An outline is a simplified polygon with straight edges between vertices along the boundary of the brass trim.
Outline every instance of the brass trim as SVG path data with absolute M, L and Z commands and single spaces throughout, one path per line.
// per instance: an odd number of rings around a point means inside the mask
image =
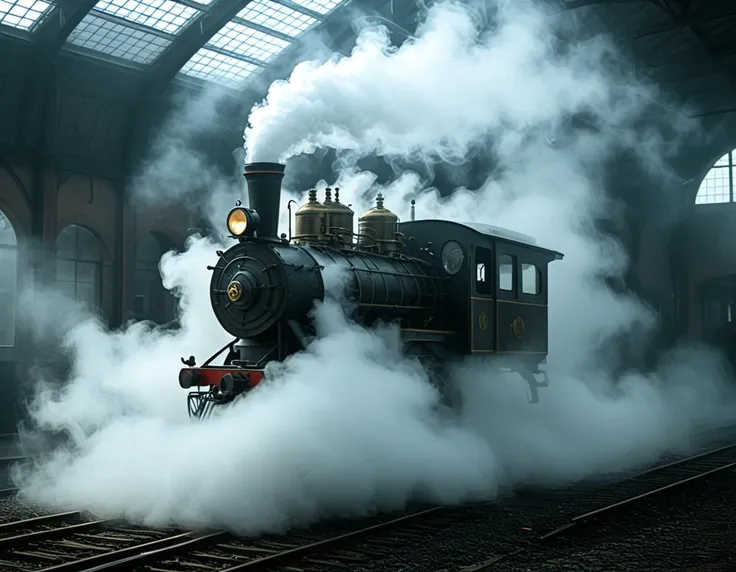
M 456 331 L 442 330 L 436 330 L 409 328 L 402 328 L 401 331 L 410 332 L 427 333 L 450 334 L 454 334 L 458 333 Z
M 242 295 L 243 291 L 242 285 L 237 281 L 231 281 L 227 288 L 227 296 L 231 302 L 237 302 Z
M 492 297 L 478 296 L 471 296 L 470 299 L 476 301 L 495 301 L 496 299 Z
M 511 324 L 511 329 L 512 333 L 517 339 L 521 340 L 524 336 L 526 330 L 526 326 L 524 320 L 520 317 L 516 317 Z

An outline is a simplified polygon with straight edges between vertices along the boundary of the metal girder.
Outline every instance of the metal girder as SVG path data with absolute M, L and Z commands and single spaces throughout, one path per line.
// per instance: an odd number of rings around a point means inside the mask
M 179 36 L 169 49 L 157 61 L 151 68 L 150 78 L 142 95 L 142 99 L 156 96 L 163 92 L 178 72 L 194 55 L 201 48 L 224 26 L 236 16 L 242 9 L 246 7 L 250 0 L 219 0 L 209 7 L 208 12 L 200 14 Z
M 652 36 L 676 31 L 682 29 L 686 25 L 682 22 L 675 22 L 673 25 L 645 32 L 632 37 L 632 39 L 636 40 Z M 709 17 L 701 19 L 698 19 L 692 23 L 698 24 L 709 23 L 731 18 L 736 18 L 736 9 L 733 12 Z
M 691 115 L 690 117 L 695 118 L 702 118 L 720 116 L 736 114 L 736 107 L 730 108 L 715 110 L 698 114 Z
M 56 56 L 68 37 L 89 11 L 94 7 L 96 0 L 68 0 L 64 2 L 59 2 L 48 17 L 32 32 L 31 39 L 34 45 L 33 54 L 23 81 L 18 127 L 16 135 L 16 144 L 20 146 L 27 144 L 44 146 L 42 139 L 45 130 L 37 135 L 30 143 L 24 139 L 29 132 L 29 120 L 31 116 L 42 117 L 46 111 L 41 107 L 49 96 L 48 92 L 52 89 L 54 78 L 53 68 Z
M 124 138 L 125 162 L 130 168 L 136 159 L 136 154 L 143 150 L 137 148 L 136 141 L 145 142 L 151 121 L 157 113 L 155 104 L 157 99 L 164 93 L 176 75 L 198 50 L 204 46 L 226 23 L 236 20 L 236 16 L 251 0 L 218 0 L 182 33 L 179 38 L 171 47 L 169 52 L 162 55 L 150 70 L 148 81 L 143 81 L 144 87 L 131 106 L 127 132 Z M 325 21 L 322 15 L 308 11 L 301 6 L 287 0 L 275 0 L 283 5 L 323 21 L 322 27 L 337 27 L 331 18 Z M 284 60 L 278 57 L 275 62 L 270 63 L 263 74 L 267 76 L 284 72 Z M 344 32 L 344 28 L 350 29 L 350 23 L 340 22 L 339 30 L 334 30 L 335 34 Z M 302 39 L 287 38 L 297 45 Z M 248 22 L 247 26 L 257 29 L 261 27 Z
M 62 46 L 71 33 L 96 4 L 97 0 L 59 0 L 52 12 L 32 33 L 32 40 L 43 50 L 57 52 Z
M 647 2 L 650 0 L 561 0 L 562 6 L 567 10 L 573 10 L 585 7 L 606 5 L 623 4 L 634 4 Z
M 149 128 L 149 124 L 156 113 L 155 101 L 164 92 L 181 68 L 224 26 L 246 7 L 250 0 L 217 0 L 206 12 L 202 12 L 180 35 L 167 51 L 159 57 L 156 63 L 152 65 L 142 89 L 131 105 L 127 131 L 123 138 L 123 161 L 130 169 L 138 151 L 136 141 L 142 139 Z
M 96 0 L 60 0 L 49 16 L 32 32 L 31 37 L 34 46 L 24 79 L 21 94 L 15 143 L 19 149 L 27 149 L 33 174 L 31 193 L 32 211 L 31 229 L 32 235 L 40 238 L 43 234 L 44 189 L 43 184 L 45 170 L 48 164 L 48 145 L 47 136 L 53 104 L 57 79 L 57 55 L 68 37 L 83 18 L 93 7 Z M 34 261 L 34 271 L 38 270 Z
M 724 62 L 724 51 L 716 49 L 709 37 L 698 25 L 695 18 L 698 15 L 692 11 L 692 6 L 688 3 L 670 0 L 657 0 L 655 3 L 658 7 L 671 16 L 675 22 L 685 28 L 689 29 L 692 33 L 700 42 L 709 58 L 715 62 L 722 71 L 734 91 L 736 91 L 736 76 L 733 69 Z M 726 54 L 731 50 L 726 50 Z

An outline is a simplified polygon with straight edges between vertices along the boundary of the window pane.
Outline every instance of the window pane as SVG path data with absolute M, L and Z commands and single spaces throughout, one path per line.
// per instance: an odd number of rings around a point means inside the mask
M 477 282 L 486 282 L 485 269 L 485 264 L 483 263 L 478 263 L 476 269 L 476 278 Z
M 715 167 L 710 170 L 701 184 L 696 199 L 696 204 L 708 204 L 729 202 L 730 198 L 730 182 L 729 167 Z
M 95 284 L 97 279 L 97 263 L 85 262 L 77 262 L 77 268 L 76 281 L 81 282 Z
M 540 293 L 540 281 L 539 271 L 535 265 L 524 263 L 522 265 L 522 290 L 523 294 L 536 295 Z
M 61 231 L 57 240 L 57 284 L 60 291 L 71 298 L 84 302 L 94 309 L 99 301 L 99 283 L 101 274 L 100 251 L 98 239 L 92 232 L 78 225 L 69 225 Z
M 76 287 L 76 296 L 77 300 L 84 302 L 91 308 L 96 308 L 97 305 L 95 285 L 90 283 L 77 282 Z
M 63 296 L 71 299 L 75 299 L 75 283 L 72 281 L 57 281 L 57 288 Z
M 56 244 L 57 248 L 57 256 L 64 259 L 73 260 L 75 257 L 76 227 L 75 225 L 70 225 L 63 229 L 58 235 Z
M 489 295 L 493 293 L 495 287 L 492 283 L 492 276 L 493 254 L 490 249 L 479 247 L 475 247 L 476 276 L 476 288 L 477 293 L 482 294 Z
M 513 258 L 509 255 L 501 255 L 499 258 L 499 289 L 506 291 L 513 291 Z
M 9 220 L 4 213 L 0 210 L 0 245 L 16 246 L 16 236 L 13 228 Z
M 2 270 L 0 273 L 0 346 L 14 346 L 16 299 L 17 257 L 17 252 L 14 248 L 0 247 L 0 267 Z
M 73 282 L 75 279 L 75 263 L 71 260 L 57 259 L 56 268 L 57 266 L 57 281 L 66 281 Z
M 100 256 L 99 245 L 96 237 L 91 232 L 84 228 L 79 227 L 77 231 L 78 232 L 76 258 L 82 261 L 100 261 Z
M 41 0 L 2 0 L 0 3 L 0 25 L 9 26 L 23 30 L 29 30 L 47 14 L 52 6 L 51 3 Z

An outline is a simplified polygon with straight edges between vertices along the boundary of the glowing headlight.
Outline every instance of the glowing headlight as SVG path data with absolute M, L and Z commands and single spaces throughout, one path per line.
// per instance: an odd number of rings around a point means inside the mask
M 249 217 L 245 210 L 241 208 L 237 208 L 232 210 L 228 216 L 227 223 L 228 229 L 233 236 L 242 236 L 248 228 L 249 222 Z

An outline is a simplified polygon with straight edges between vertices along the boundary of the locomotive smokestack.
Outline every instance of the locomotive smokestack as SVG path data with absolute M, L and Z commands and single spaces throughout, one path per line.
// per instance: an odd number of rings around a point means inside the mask
M 245 164 L 244 174 L 247 184 L 247 189 L 249 201 L 249 207 L 256 210 L 260 218 L 260 224 L 257 231 L 258 237 L 277 237 L 279 216 L 281 185 L 285 168 L 284 164 L 265 162 L 258 162 Z

